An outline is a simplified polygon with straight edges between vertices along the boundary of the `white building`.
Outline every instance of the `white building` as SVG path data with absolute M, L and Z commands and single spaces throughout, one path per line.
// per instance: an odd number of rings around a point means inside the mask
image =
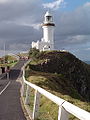
M 52 14 L 51 16 L 50 12 L 47 11 L 44 17 L 44 21 L 42 25 L 43 31 L 43 38 L 40 40 L 42 41 L 32 42 L 32 48 L 35 48 L 40 50 L 41 51 L 50 50 L 54 50 L 54 31 L 55 23 L 54 25 Z

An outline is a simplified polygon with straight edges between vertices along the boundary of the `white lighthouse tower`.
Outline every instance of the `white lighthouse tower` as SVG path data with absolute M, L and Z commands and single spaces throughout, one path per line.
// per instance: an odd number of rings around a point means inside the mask
M 49 11 L 47 11 L 44 17 L 44 21 L 42 26 L 43 30 L 43 40 L 46 44 L 47 43 L 44 47 L 44 49 L 46 49 L 54 50 L 54 30 L 55 24 L 53 22 L 53 18 Z M 47 48 L 45 48 L 45 47 L 46 47 Z
M 53 50 L 54 50 L 54 29 L 55 25 L 53 21 L 53 16 L 49 13 L 51 12 L 47 11 L 44 17 L 44 21 L 42 25 L 43 31 L 43 38 L 40 40 L 42 41 L 32 42 L 32 48 L 36 48 L 40 50 L 40 51 Z

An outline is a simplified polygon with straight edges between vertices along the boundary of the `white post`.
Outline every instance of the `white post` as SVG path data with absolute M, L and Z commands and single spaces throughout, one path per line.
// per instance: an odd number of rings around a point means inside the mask
M 31 86 L 27 85 L 26 95 L 25 102 L 26 105 L 30 104 L 30 87 Z
M 25 83 L 23 81 L 22 84 L 21 95 L 23 98 L 25 95 Z
M 59 106 L 58 119 L 59 120 L 69 120 L 68 115 L 69 117 L 69 113 L 61 106 Z
M 38 117 L 39 105 L 40 98 L 40 94 L 36 89 L 35 94 L 34 104 L 33 113 L 33 118 L 31 119 L 36 120 Z
M 7 80 L 9 80 L 9 72 L 7 72 Z

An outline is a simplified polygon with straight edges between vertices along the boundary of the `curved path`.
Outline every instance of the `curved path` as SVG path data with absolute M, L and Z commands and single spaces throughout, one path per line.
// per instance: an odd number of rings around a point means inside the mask
M 20 74 L 21 68 L 26 61 L 22 60 L 20 61 L 19 62 L 19 63 L 15 65 L 10 72 L 10 80 L 5 79 L 5 78 L 0 80 L 0 120 L 26 120 L 26 119 L 23 112 L 20 101 L 20 89 L 21 85 L 20 82 L 18 82 L 16 81 Z

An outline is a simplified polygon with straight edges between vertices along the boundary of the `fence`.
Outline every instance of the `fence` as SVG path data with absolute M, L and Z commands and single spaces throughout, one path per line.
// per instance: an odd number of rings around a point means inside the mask
M 0 75 L 0 80 L 5 77 L 8 79 L 9 79 L 9 72 L 7 72 Z
M 34 84 L 30 83 L 31 82 L 26 81 L 24 75 L 25 77 L 25 66 L 29 63 L 27 61 L 27 64 L 26 63 L 22 69 L 23 71 L 23 79 L 22 84 L 21 95 L 22 97 L 25 96 L 24 104 L 28 105 L 30 102 L 30 90 L 31 88 L 35 89 L 34 105 L 32 119 L 35 120 L 38 118 L 39 105 L 40 95 L 43 95 L 52 101 L 57 104 L 59 109 L 58 110 L 58 118 L 56 119 L 61 120 L 69 120 L 69 114 L 71 114 L 78 118 L 78 119 L 83 120 L 90 120 L 90 113 L 70 103 L 54 95 L 43 89 L 39 87 Z M 28 87 L 25 87 L 26 86 Z

